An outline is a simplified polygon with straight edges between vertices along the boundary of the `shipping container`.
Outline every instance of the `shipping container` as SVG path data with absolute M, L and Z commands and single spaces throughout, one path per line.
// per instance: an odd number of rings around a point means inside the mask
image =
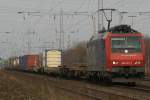
M 39 55 L 26 55 L 19 57 L 19 60 L 21 68 L 25 70 L 36 70 L 40 68 Z
M 15 68 L 19 66 L 19 57 L 14 57 L 13 61 L 13 65 Z
M 45 57 L 44 55 L 45 59 L 43 60 L 45 60 L 43 64 L 45 64 L 45 67 L 50 68 L 54 68 L 58 67 L 62 65 L 62 52 L 58 50 L 46 50 L 45 53 Z
M 19 60 L 20 69 L 25 69 L 25 62 L 26 64 L 25 56 L 21 56 L 20 55 Z
M 9 59 L 9 68 L 14 68 L 19 66 L 19 58 L 17 57 L 12 57 L 10 58 Z

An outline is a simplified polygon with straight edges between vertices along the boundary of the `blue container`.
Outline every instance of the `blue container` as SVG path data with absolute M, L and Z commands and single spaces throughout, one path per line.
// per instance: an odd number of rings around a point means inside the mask
M 24 56 L 20 56 L 19 59 L 19 64 L 21 69 L 26 70 L 26 60 L 27 62 L 26 58 L 28 57 Z

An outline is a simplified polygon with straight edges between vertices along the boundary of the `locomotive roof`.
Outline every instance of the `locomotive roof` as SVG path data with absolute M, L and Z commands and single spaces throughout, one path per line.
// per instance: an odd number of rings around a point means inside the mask
M 105 34 L 106 33 L 101 33 L 103 34 L 96 34 L 91 37 L 90 41 L 95 40 L 102 38 L 104 38 Z
M 132 29 L 130 25 L 120 25 L 112 27 L 108 30 L 104 30 L 106 29 L 104 28 L 100 31 L 98 32 L 101 33 L 107 32 L 116 33 L 138 33 L 138 31 L 133 29 Z
M 109 29 L 110 30 L 105 30 L 105 28 L 102 29 L 104 30 L 99 31 L 99 34 L 95 34 L 95 35 L 91 37 L 90 41 L 93 40 L 95 40 L 101 38 L 105 38 L 105 36 L 107 32 L 111 32 L 112 34 L 115 33 L 120 34 L 124 34 L 128 33 L 135 34 L 140 33 L 136 30 L 132 29 L 130 25 L 117 25 L 119 26 L 115 26 Z
M 133 29 L 132 29 L 130 25 L 117 25 L 119 26 L 115 26 L 111 28 L 110 27 L 110 31 L 109 29 L 108 32 L 115 33 L 138 33 L 138 31 Z

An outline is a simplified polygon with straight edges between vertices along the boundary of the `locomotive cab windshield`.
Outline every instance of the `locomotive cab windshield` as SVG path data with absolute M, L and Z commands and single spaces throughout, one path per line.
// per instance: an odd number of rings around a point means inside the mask
M 141 37 L 135 36 L 126 36 L 122 37 L 111 37 L 111 49 L 113 53 L 117 52 L 118 53 L 134 53 L 135 52 L 136 53 L 141 52 Z

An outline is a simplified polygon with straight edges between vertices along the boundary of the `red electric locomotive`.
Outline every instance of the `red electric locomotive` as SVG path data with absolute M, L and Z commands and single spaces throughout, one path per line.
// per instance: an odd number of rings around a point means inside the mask
M 111 28 L 109 31 L 104 31 L 92 37 L 88 44 L 87 49 L 88 47 L 88 72 L 89 70 L 91 75 L 95 75 L 97 77 L 101 77 L 105 76 L 105 77 L 109 76 L 114 77 L 129 77 L 127 78 L 134 77 L 143 77 L 144 75 L 145 56 L 144 43 L 143 37 L 141 33 L 137 31 L 130 28 L 130 26 L 126 25 L 122 25 Z

